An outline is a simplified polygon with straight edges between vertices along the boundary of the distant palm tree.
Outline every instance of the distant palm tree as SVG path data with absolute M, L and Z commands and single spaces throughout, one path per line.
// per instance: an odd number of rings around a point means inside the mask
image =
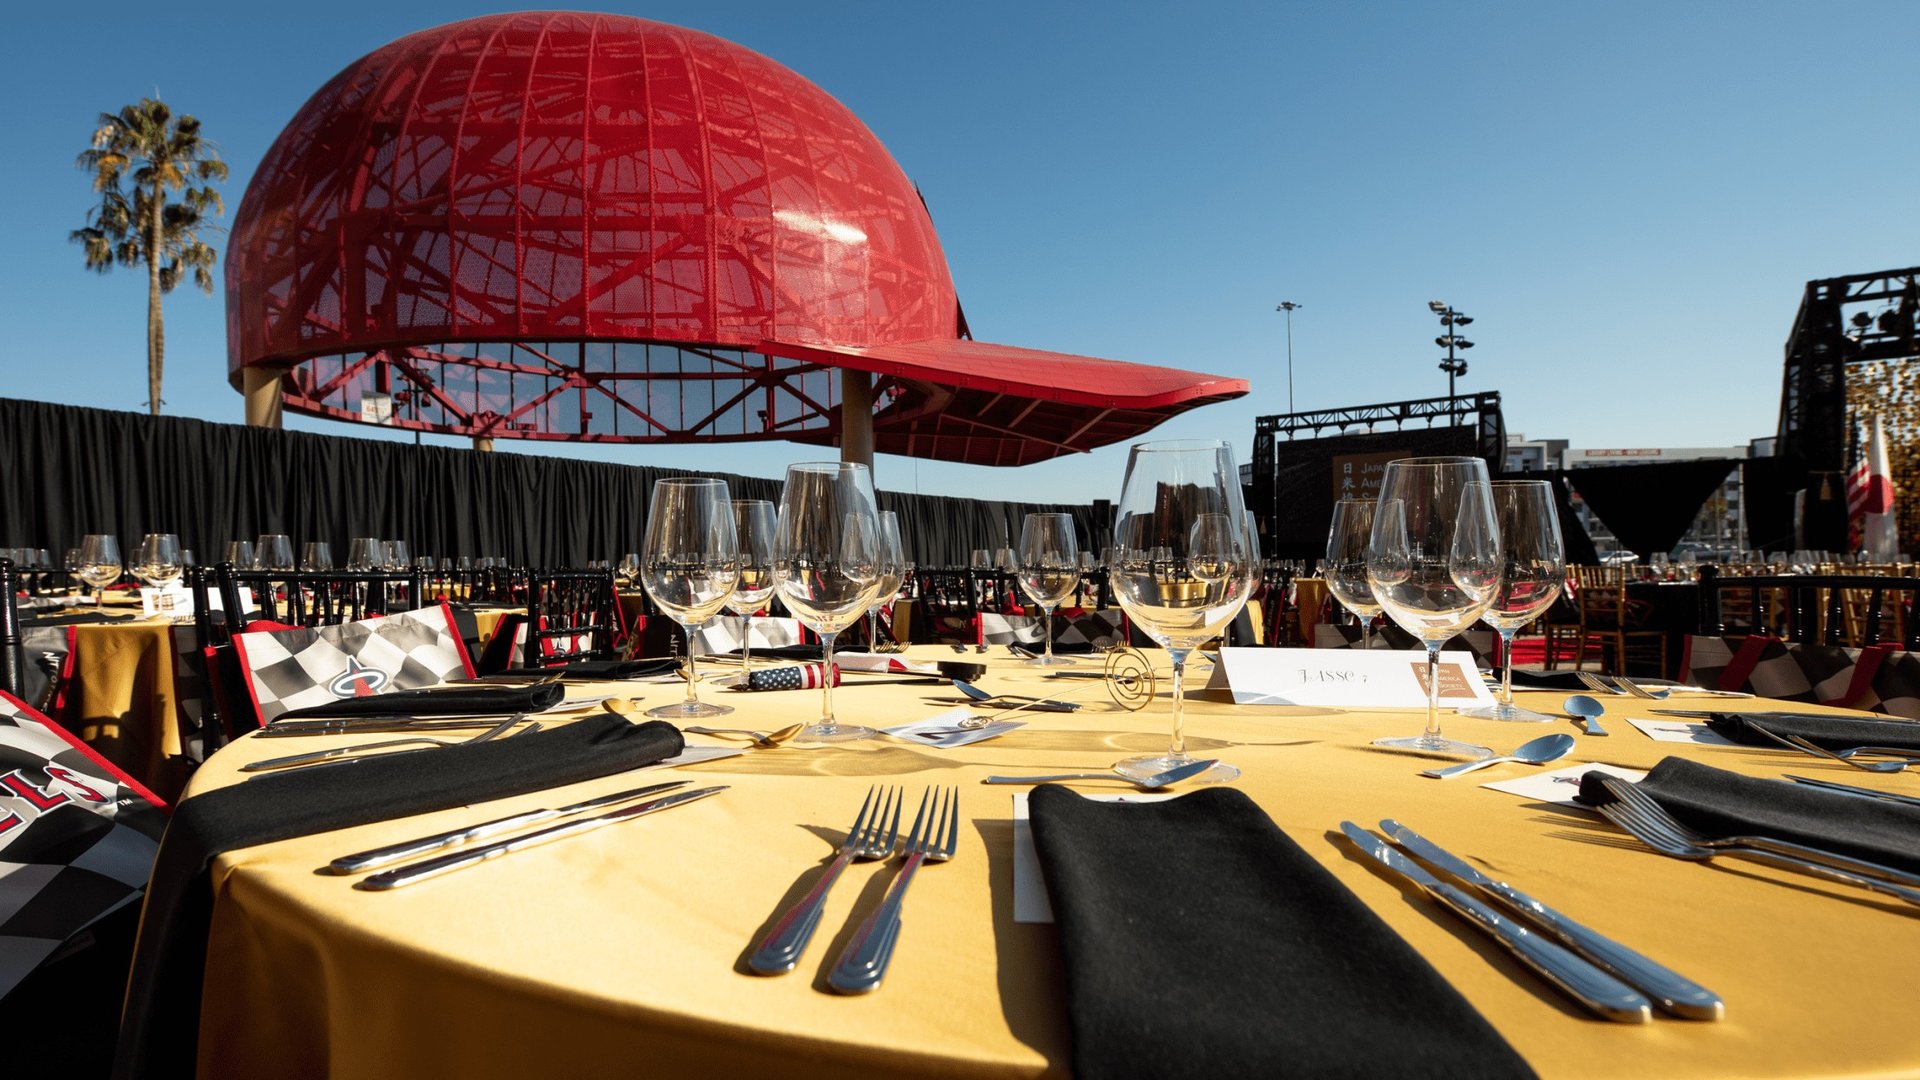
M 218 229 L 209 219 L 223 212 L 222 200 L 211 184 L 227 179 L 228 167 L 200 133 L 201 123 L 189 114 L 175 118 L 165 103 L 146 98 L 115 113 L 102 113 L 89 149 L 78 156 L 77 167 L 89 171 L 103 202 L 88 214 L 89 226 L 73 231 L 70 239 L 84 246 L 86 267 L 105 274 L 115 264 L 132 267 L 144 263 L 148 273 L 148 371 L 150 413 L 160 414 L 164 345 L 161 296 L 175 288 L 189 271 L 202 292 L 212 294 L 217 251 L 199 238 L 200 231 Z M 178 202 L 169 197 L 179 191 Z

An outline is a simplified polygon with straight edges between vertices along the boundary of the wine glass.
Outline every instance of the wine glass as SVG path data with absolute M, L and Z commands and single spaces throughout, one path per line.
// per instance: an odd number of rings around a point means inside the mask
M 260 534 L 255 543 L 255 556 L 259 570 L 290 571 L 295 568 L 292 543 L 289 537 L 283 534 Z
M 892 601 L 903 583 L 905 574 L 904 556 L 897 515 L 892 511 L 881 511 L 877 519 L 879 551 L 879 573 L 873 597 L 867 611 L 869 652 L 879 652 L 877 615 L 880 609 Z
M 1078 589 L 1081 576 L 1080 556 L 1072 516 L 1064 513 L 1029 513 L 1024 519 L 1018 552 L 1018 578 L 1021 589 L 1043 612 L 1042 629 L 1045 643 L 1043 655 L 1029 658 L 1026 663 L 1039 666 L 1072 665 L 1074 661 L 1054 656 L 1052 622 L 1054 610 Z
M 1376 739 L 1373 745 L 1439 755 L 1485 758 L 1492 755 L 1491 749 L 1442 737 L 1439 724 L 1440 646 L 1481 617 L 1498 594 L 1501 566 L 1500 540 L 1485 462 L 1471 456 L 1396 459 L 1385 466 L 1368 552 L 1368 586 L 1390 619 L 1427 645 L 1428 724 L 1419 737 Z
M 65 549 L 62 566 L 70 580 L 68 594 L 69 598 L 76 597 L 84 584 L 81 558 L 83 550 L 79 547 Z
M 309 541 L 304 545 L 300 568 L 304 572 L 327 572 L 333 569 L 333 561 L 329 543 L 320 541 Z
M 404 571 L 411 567 L 412 559 L 408 544 L 404 541 L 394 540 L 385 542 L 383 550 L 384 568 L 390 571 Z
M 728 609 L 743 619 L 741 639 L 741 677 L 746 678 L 750 667 L 751 626 L 754 613 L 763 607 L 774 591 L 773 554 L 777 509 L 769 500 L 733 500 L 731 506 L 734 519 L 739 559 L 739 573 L 736 585 L 727 602 Z
M 655 481 L 642 553 L 642 585 L 654 604 L 680 624 L 688 639 L 685 701 L 646 710 L 649 716 L 681 718 L 711 717 L 732 712 L 732 707 L 703 703 L 698 699 L 696 658 L 692 640 L 695 629 L 715 616 L 734 592 L 739 576 L 739 555 L 728 485 L 722 480 L 681 477 Z
M 370 572 L 381 568 L 384 563 L 384 544 L 378 539 L 369 537 L 353 538 L 349 549 L 347 569 L 354 572 Z
M 834 637 L 863 614 L 877 588 L 880 573 L 877 513 L 869 469 L 856 463 L 821 462 L 793 464 L 787 470 L 777 517 L 774 562 L 775 585 L 784 604 L 821 638 L 823 662 L 823 713 L 820 721 L 806 728 L 799 737 L 815 741 L 847 741 L 872 737 L 876 733 L 869 726 L 837 724 L 832 705 Z
M 228 543 L 226 549 L 226 561 L 237 569 L 249 570 L 257 568 L 255 547 L 251 541 L 235 540 Z
M 1499 705 L 1464 711 L 1463 715 L 1507 721 L 1552 722 L 1556 717 L 1515 707 L 1511 691 L 1512 642 L 1517 631 L 1549 608 L 1563 590 L 1566 574 L 1565 555 L 1552 486 L 1544 481 L 1495 481 L 1490 485 L 1502 553 L 1501 580 L 1494 600 L 1480 618 L 1499 633 L 1502 640 L 1503 674 Z
M 1183 738 L 1183 677 L 1186 658 L 1194 648 L 1220 635 L 1249 599 L 1259 563 L 1258 545 L 1243 506 L 1238 473 L 1229 443 L 1205 440 L 1143 443 L 1132 446 L 1116 517 L 1109 571 L 1111 585 L 1129 619 L 1165 648 L 1173 664 L 1172 737 L 1168 753 L 1128 758 L 1114 767 L 1128 776 L 1143 778 L 1192 761 Z M 1194 779 L 1201 782 L 1230 780 L 1239 775 L 1239 768 L 1220 763 Z
M 1362 629 L 1361 649 L 1371 649 L 1371 622 L 1381 611 L 1381 606 L 1374 598 L 1367 580 L 1367 550 L 1373 526 L 1375 502 L 1363 499 L 1341 499 L 1336 503 L 1330 529 L 1323 577 L 1328 590 L 1341 605 L 1358 618 Z
M 180 579 L 183 569 L 178 540 L 175 535 L 150 533 L 144 535 L 137 547 L 133 565 L 133 573 L 151 588 L 162 589 Z
M 96 606 L 103 601 L 104 589 L 118 580 L 123 571 L 123 562 L 116 536 L 103 534 L 89 534 L 84 537 L 80 548 L 79 567 L 79 576 L 84 583 L 94 588 Z

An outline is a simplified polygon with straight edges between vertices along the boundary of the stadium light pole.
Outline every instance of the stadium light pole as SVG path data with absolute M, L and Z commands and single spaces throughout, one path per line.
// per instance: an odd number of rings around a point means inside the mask
M 1295 413 L 1294 396 L 1293 363 L 1293 353 L 1291 339 L 1291 315 L 1293 311 L 1305 305 L 1288 300 L 1278 304 L 1275 310 L 1286 314 L 1286 335 L 1289 397 L 1288 402 L 1288 413 Z
M 1436 345 L 1447 349 L 1447 358 L 1437 366 L 1449 376 L 1448 399 L 1456 398 L 1455 379 L 1468 371 L 1467 361 L 1456 355 L 1456 349 L 1462 351 L 1474 347 L 1474 343 L 1457 333 L 1457 329 L 1473 322 L 1472 317 L 1457 311 L 1443 301 L 1435 300 L 1428 303 L 1430 311 L 1439 316 L 1444 333 L 1434 339 Z

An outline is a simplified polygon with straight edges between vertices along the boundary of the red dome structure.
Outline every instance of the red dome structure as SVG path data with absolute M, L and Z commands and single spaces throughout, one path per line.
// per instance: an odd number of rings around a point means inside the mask
M 624 16 L 539 12 L 479 17 L 406 36 L 348 66 L 303 106 L 266 155 L 237 210 L 227 261 L 230 381 L 241 387 L 248 368 L 274 374 L 284 407 L 301 413 L 455 434 L 583 441 L 676 442 L 779 438 L 832 444 L 842 437 L 836 368 L 873 372 L 872 440 L 884 452 L 987 464 L 1019 464 L 1133 437 L 1181 410 L 1246 393 L 1245 381 L 969 341 L 935 229 L 916 190 L 873 134 L 833 97 L 773 60 L 710 35 Z

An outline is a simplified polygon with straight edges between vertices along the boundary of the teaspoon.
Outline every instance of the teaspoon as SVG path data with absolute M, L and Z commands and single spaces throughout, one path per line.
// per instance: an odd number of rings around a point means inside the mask
M 1575 743 L 1574 738 L 1563 733 L 1556 733 L 1531 740 L 1518 747 L 1512 754 L 1481 759 L 1437 769 L 1423 770 L 1422 775 L 1437 778 L 1446 779 L 1501 762 L 1519 762 L 1538 765 L 1559 759 L 1571 751 Z
M 1566 699 L 1563 708 L 1573 718 L 1581 721 L 1584 726 L 1584 733 L 1588 735 L 1603 736 L 1610 734 L 1598 723 L 1598 718 L 1605 713 L 1605 707 L 1592 696 L 1576 694 Z

